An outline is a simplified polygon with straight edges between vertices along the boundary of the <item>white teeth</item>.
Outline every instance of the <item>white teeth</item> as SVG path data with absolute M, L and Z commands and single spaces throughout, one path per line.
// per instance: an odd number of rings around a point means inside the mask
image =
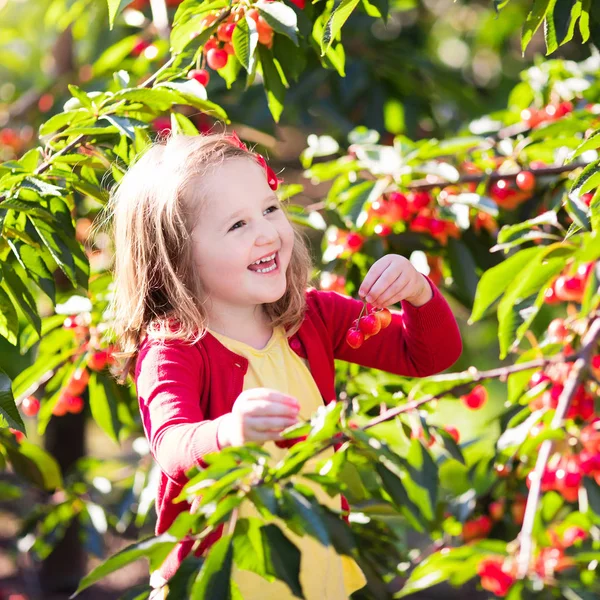
M 275 264 L 270 267 L 263 269 L 259 269 L 255 271 L 261 273 L 266 273 L 272 271 L 277 268 L 277 265 Z
M 252 263 L 253 264 L 259 264 L 264 262 L 268 262 L 274 259 L 276 255 L 276 253 L 273 254 L 273 255 L 266 257 Z

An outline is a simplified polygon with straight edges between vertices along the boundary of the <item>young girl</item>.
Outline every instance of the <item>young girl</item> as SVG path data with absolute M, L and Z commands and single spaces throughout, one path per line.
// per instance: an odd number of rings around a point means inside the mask
M 360 288 L 360 296 L 379 308 L 402 302 L 402 312 L 393 312 L 391 325 L 356 349 L 349 347 L 344 336 L 361 311 L 362 302 L 342 295 L 308 288 L 310 261 L 306 246 L 289 221 L 275 193 L 278 181 L 262 157 L 247 150 L 234 133 L 192 137 L 177 135 L 150 148 L 126 174 L 112 200 L 116 249 L 114 315 L 122 350 L 136 360 L 135 377 L 143 424 L 153 455 L 162 472 L 156 502 L 156 534 L 166 531 L 180 512 L 191 508 L 185 503 L 173 503 L 186 481 L 185 473 L 208 453 L 248 442 L 261 443 L 276 459 L 286 452 L 275 445 L 282 430 L 313 413 L 321 404 L 335 401 L 334 358 L 406 376 L 428 376 L 452 366 L 462 352 L 460 334 L 450 308 L 434 285 L 400 255 L 386 255 L 371 267 Z M 307 536 L 301 538 L 285 531 L 302 552 L 300 580 L 308 600 L 341 600 L 365 584 L 357 565 Z M 270 583 L 251 572 L 234 570 L 233 576 L 245 600 L 292 599 L 289 589 L 279 581 Z M 192 541 L 181 543 L 152 578 L 153 587 L 161 588 L 192 549 Z M 318 499 L 339 509 L 339 501 L 323 494 Z M 217 531 L 198 552 L 205 551 L 221 534 Z M 251 507 L 242 505 L 239 517 L 254 514 Z

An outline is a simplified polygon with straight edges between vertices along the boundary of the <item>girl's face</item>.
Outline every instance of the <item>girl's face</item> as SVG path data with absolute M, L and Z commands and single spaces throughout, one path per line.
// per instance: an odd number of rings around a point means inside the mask
M 286 271 L 291 259 L 294 237 L 293 229 L 284 212 L 274 191 L 269 187 L 264 170 L 250 158 L 227 159 L 202 181 L 205 199 L 198 209 L 198 218 L 192 232 L 194 259 L 200 280 L 210 296 L 209 313 L 212 307 L 220 312 L 275 302 L 283 296 L 286 290 Z

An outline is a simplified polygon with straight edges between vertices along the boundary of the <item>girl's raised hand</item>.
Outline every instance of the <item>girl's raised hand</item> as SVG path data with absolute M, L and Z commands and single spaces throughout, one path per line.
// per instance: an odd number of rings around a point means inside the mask
M 359 290 L 359 295 L 373 306 L 380 308 L 389 306 L 405 300 L 418 307 L 429 301 L 434 295 L 426 278 L 416 270 L 409 260 L 402 256 L 390 254 L 383 257 L 374 263 L 367 274 Z
M 218 427 L 218 442 L 220 447 L 231 446 L 239 446 L 249 442 L 261 443 L 268 441 L 281 439 L 279 435 L 281 431 L 297 422 L 300 406 L 296 399 L 272 389 L 264 388 L 254 388 L 243 392 L 239 395 L 234 404 L 231 412 L 224 417 Z

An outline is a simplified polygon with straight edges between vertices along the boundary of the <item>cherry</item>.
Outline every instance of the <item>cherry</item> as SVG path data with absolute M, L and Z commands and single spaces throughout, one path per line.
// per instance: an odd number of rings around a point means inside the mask
M 375 215 L 382 217 L 388 214 L 389 210 L 389 205 L 387 201 L 381 200 L 376 200 L 371 204 L 370 211 Z
M 561 275 L 556 280 L 554 284 L 554 288 L 556 295 L 556 297 L 563 301 L 581 302 L 584 290 L 584 283 L 581 278 L 563 275 Z
M 493 525 L 492 520 L 487 515 L 483 515 L 477 518 L 469 520 L 464 523 L 462 535 L 465 542 L 483 538 L 487 536 L 491 530 Z
M 401 220 L 406 220 L 410 214 L 409 203 L 407 197 L 403 194 L 399 192 L 391 192 L 388 196 L 388 201 L 390 217 L 393 222 Z
M 432 218 L 429 223 L 429 231 L 435 236 L 444 233 L 446 226 L 445 221 L 438 219 Z
M 24 399 L 21 405 L 21 409 L 26 416 L 33 417 L 37 415 L 39 411 L 40 407 L 40 403 L 38 399 L 34 396 L 29 396 Z
M 511 189 L 508 181 L 504 179 L 499 179 L 494 183 L 490 186 L 489 191 L 490 196 L 498 203 L 501 204 L 510 198 L 514 196 L 514 190 Z
M 233 33 L 235 29 L 236 25 L 235 23 L 222 23 L 217 29 L 217 38 L 223 42 L 230 42 L 232 39 Z
M 335 291 L 342 294 L 346 294 L 346 288 L 345 290 L 346 281 L 344 277 L 327 271 L 323 271 L 320 276 L 320 289 L 326 291 Z
M 462 402 L 466 405 L 469 409 L 474 410 L 480 409 L 486 402 L 488 398 L 488 393 L 486 388 L 482 385 L 476 385 L 470 393 L 465 395 L 461 397 Z
M 64 392 L 59 398 L 52 410 L 52 415 L 57 416 L 63 416 L 67 413 L 66 396 Z
M 375 315 L 379 321 L 382 329 L 384 329 L 390 325 L 392 320 L 392 314 L 387 308 L 383 308 L 374 312 Z M 599 357 L 600 359 L 600 354 Z
M 431 195 L 427 192 L 411 192 L 407 198 L 409 207 L 413 212 L 418 212 L 423 209 L 427 207 L 431 203 L 432 199 Z
M 232 55 L 235 54 L 235 51 L 233 46 L 231 42 L 225 42 L 223 45 L 223 49 L 226 51 L 228 55 Z
M 493 467 L 495 472 L 498 477 L 503 479 L 509 477 L 511 472 L 511 470 L 509 466 L 504 464 L 497 464 Z
M 551 378 L 547 374 L 542 371 L 536 371 L 531 377 L 528 384 L 531 389 L 541 383 L 550 382 Z
M 594 192 L 589 192 L 587 193 L 586 193 L 581 196 L 581 200 L 589 207 L 594 196 Z
M 392 232 L 392 228 L 389 225 L 385 224 L 377 224 L 374 228 L 374 233 L 379 236 L 381 237 L 385 237 L 389 236 Z
M 535 176 L 532 172 L 528 171 L 521 171 L 516 178 L 516 184 L 518 188 L 524 191 L 531 191 L 535 188 L 536 182 Z
M 164 116 L 160 116 L 153 120 L 152 124 L 155 131 L 160 134 L 166 134 L 170 133 L 171 129 L 171 122 L 170 117 Z
M 556 294 L 556 292 L 554 288 L 554 284 L 552 286 L 546 289 L 544 295 L 544 302 L 547 304 L 556 304 L 561 302 L 561 300 Z
M 511 513 L 514 523 L 519 526 L 523 523 L 526 505 L 526 500 L 523 496 L 519 495 L 512 504 L 511 509 Z
M 66 395 L 64 400 L 65 404 L 66 411 L 73 414 L 77 414 L 81 413 L 84 407 L 84 403 L 83 399 L 79 396 Z
M 429 436 L 429 439 L 426 439 L 423 429 L 421 427 L 417 427 L 417 428 L 411 431 L 411 439 L 416 439 L 420 440 L 429 447 L 433 446 L 435 444 L 435 440 L 433 436 Z
M 542 122 L 542 119 L 539 112 L 534 108 L 524 109 L 521 113 L 521 119 L 529 128 L 533 128 Z
M 494 502 L 491 502 L 488 508 L 489 513 L 491 518 L 495 521 L 501 521 L 504 514 L 504 500 L 494 500 Z
M 25 435 L 20 431 L 16 429 L 12 428 L 9 428 L 9 430 L 14 436 L 17 442 L 20 443 L 25 439 Z
M 89 379 L 89 371 L 85 369 L 79 369 L 74 373 L 69 382 L 65 388 L 65 394 L 78 395 L 84 391 L 87 386 Z
M 364 242 L 364 238 L 359 234 L 355 232 L 350 232 L 346 239 L 346 248 L 352 252 L 356 252 L 360 250 Z
M 208 66 L 212 69 L 215 70 L 221 69 L 225 67 L 228 61 L 229 56 L 225 50 L 221 49 L 213 48 L 208 51 L 206 57 Z
M 131 54 L 136 57 L 140 56 L 151 44 L 151 43 L 143 39 L 138 39 L 131 51 Z
M 208 71 L 204 69 L 193 69 L 188 72 L 187 79 L 193 79 L 197 81 L 205 87 L 208 85 L 210 79 L 210 75 Z
M 219 45 L 217 39 L 214 37 L 210 37 L 205 43 L 203 49 L 204 54 L 207 55 L 210 50 L 214 49 L 218 49 Z
M 363 332 L 357 329 L 350 329 L 346 335 L 346 341 L 351 348 L 357 349 L 364 343 L 365 339 Z
M 563 319 L 559 318 L 555 318 L 549 325 L 548 328 L 548 336 L 553 340 L 562 341 L 568 338 L 570 334 L 570 332 Z
M 565 547 L 573 546 L 576 542 L 585 540 L 587 537 L 587 532 L 582 528 L 578 526 L 570 526 L 564 531 L 562 540 Z
M 376 316 L 372 314 L 366 315 L 360 318 L 359 323 L 359 329 L 366 335 L 376 335 L 381 329 L 381 324 Z
M 258 42 L 269 47 L 272 43 L 274 33 L 271 27 L 262 16 L 259 16 L 256 22 L 257 24 L 258 38 Z
M 455 427 L 451 426 L 445 426 L 444 429 L 453 439 L 458 445 L 460 438 L 460 434 L 458 430 Z
M 87 366 L 94 371 L 100 371 L 104 369 L 109 361 L 110 355 L 107 350 L 100 350 L 90 355 L 87 362 Z
M 77 327 L 78 327 L 78 325 L 76 321 L 76 316 L 69 316 L 67 317 L 66 317 L 63 323 L 63 328 L 68 329 L 73 329 Z
M 505 597 L 517 579 L 510 573 L 506 572 L 503 559 L 494 557 L 490 557 L 482 560 L 477 567 L 477 574 L 480 575 L 482 588 L 498 597 Z

